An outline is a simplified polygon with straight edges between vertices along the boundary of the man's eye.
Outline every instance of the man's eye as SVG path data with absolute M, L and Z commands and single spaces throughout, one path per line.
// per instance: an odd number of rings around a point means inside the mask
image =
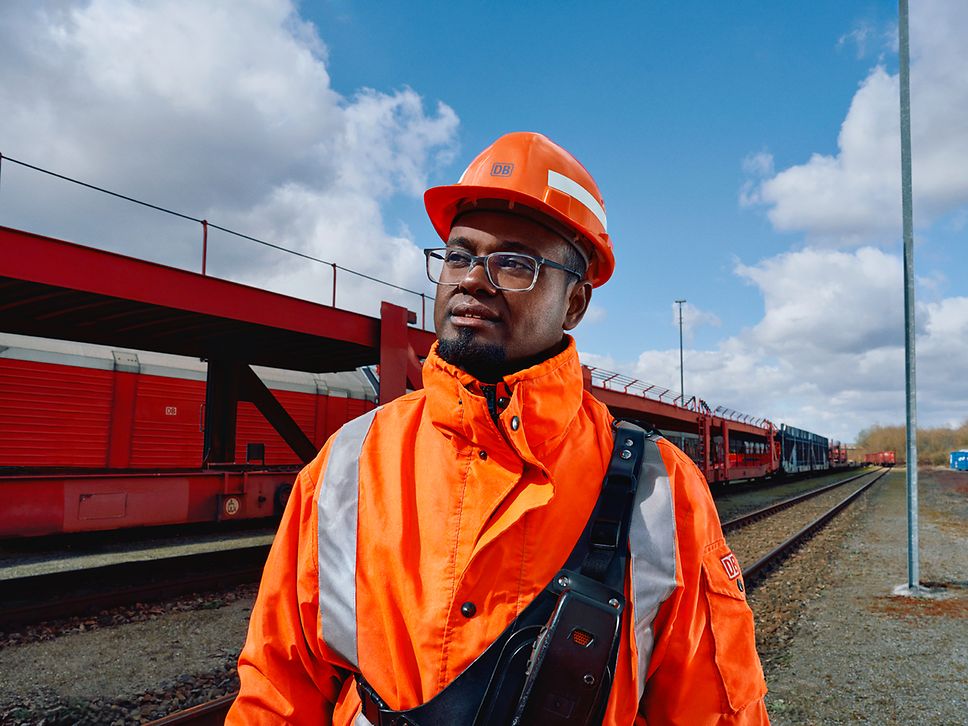
M 499 256 L 496 261 L 501 269 L 509 271 L 533 271 L 534 265 L 529 259 L 521 257 L 511 257 Z
M 446 264 L 450 266 L 457 267 L 467 266 L 471 258 L 468 254 L 462 252 L 450 251 L 445 254 L 444 259 Z

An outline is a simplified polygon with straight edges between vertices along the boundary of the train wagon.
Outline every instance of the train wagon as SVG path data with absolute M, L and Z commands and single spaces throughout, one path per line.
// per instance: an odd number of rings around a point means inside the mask
M 848 465 L 848 450 L 847 445 L 837 441 L 831 440 L 829 446 L 829 462 L 831 468 L 844 467 Z
M 829 453 L 829 441 L 826 437 L 781 423 L 780 434 L 781 459 L 783 471 L 789 474 L 810 471 L 822 471 L 830 468 Z
M 893 467 L 896 463 L 896 452 L 892 450 L 865 454 L 865 463 L 875 465 Z
M 0 333 L 0 537 L 273 516 L 284 503 L 301 460 L 251 402 L 238 403 L 234 460 L 202 467 L 206 363 L 197 359 Z M 252 366 L 254 371 L 317 448 L 341 425 L 376 406 L 376 389 L 361 371 L 313 374 Z

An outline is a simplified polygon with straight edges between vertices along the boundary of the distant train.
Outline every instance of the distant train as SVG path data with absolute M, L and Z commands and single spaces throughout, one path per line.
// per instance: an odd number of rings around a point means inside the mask
M 893 450 L 886 450 L 888 451 L 883 451 L 865 454 L 864 462 L 869 464 L 892 467 L 896 465 L 896 452 Z

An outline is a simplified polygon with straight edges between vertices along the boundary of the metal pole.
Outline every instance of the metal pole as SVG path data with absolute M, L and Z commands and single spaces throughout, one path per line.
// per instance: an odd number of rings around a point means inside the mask
M 684 408 L 686 404 L 684 386 L 683 348 L 683 327 L 682 304 L 686 302 L 685 298 L 680 300 L 676 300 L 675 302 L 679 307 L 679 311 L 680 365 L 680 388 L 682 405 Z
M 918 481 L 916 397 L 915 313 L 914 261 L 913 256 L 913 213 L 911 143 L 908 0 L 899 0 L 900 111 L 901 172 L 904 267 L 905 338 L 906 402 L 906 468 L 908 516 L 908 589 L 913 592 L 919 590 Z
M 207 220 L 202 220 L 203 232 L 203 243 L 202 266 L 201 275 L 206 276 L 207 260 L 207 248 L 208 226 Z

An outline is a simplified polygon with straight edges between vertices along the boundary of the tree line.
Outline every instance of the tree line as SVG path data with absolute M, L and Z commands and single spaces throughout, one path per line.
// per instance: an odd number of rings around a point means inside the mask
M 919 428 L 917 434 L 918 461 L 921 465 L 948 465 L 950 452 L 957 450 L 968 450 L 968 419 L 959 427 Z M 857 452 L 851 457 L 862 459 L 864 454 L 889 450 L 896 451 L 898 465 L 906 461 L 906 448 L 905 429 L 904 425 L 890 426 L 875 425 L 862 430 L 857 437 Z

